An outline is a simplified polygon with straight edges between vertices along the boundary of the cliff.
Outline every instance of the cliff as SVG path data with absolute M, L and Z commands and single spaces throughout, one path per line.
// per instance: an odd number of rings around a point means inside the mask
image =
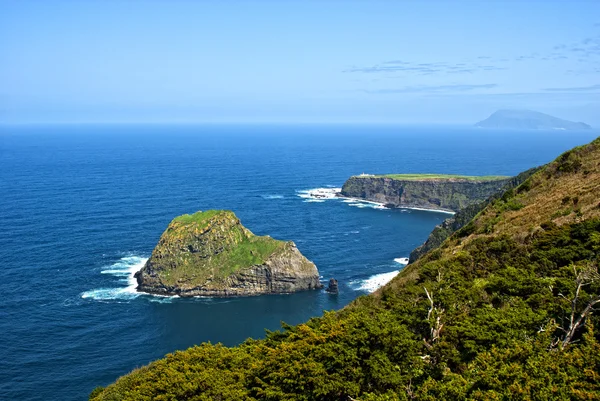
M 582 122 L 576 122 L 565 120 L 539 112 L 527 110 L 498 110 L 486 119 L 476 123 L 476 127 L 491 128 L 518 129 L 539 129 L 578 130 L 583 130 L 592 129 L 589 125 Z
M 341 194 L 346 197 L 362 199 L 381 203 L 394 207 L 408 207 L 444 210 L 455 212 L 465 207 L 483 201 L 493 194 L 499 191 L 506 183 L 509 177 L 492 176 L 486 177 L 456 176 L 452 175 L 412 174 L 373 175 L 354 176 L 348 179 L 342 187 Z
M 539 167 L 525 171 L 516 176 L 506 180 L 502 188 L 493 194 L 486 200 L 467 206 L 460 210 L 454 215 L 435 227 L 424 244 L 414 249 L 410 254 L 409 263 L 413 263 L 422 256 L 431 250 L 437 248 L 450 236 L 468 223 L 489 204 L 500 198 L 506 193 L 510 194 L 510 191 L 517 187 L 538 170 Z
M 316 266 L 302 255 L 293 242 L 278 241 L 268 236 L 256 236 L 243 226 L 233 212 L 212 210 L 177 217 L 170 224 L 159 240 L 146 264 L 135 276 L 138 283 L 138 291 L 162 295 L 227 297 L 232 296 L 243 296 L 276 293 L 288 293 L 322 287 Z
M 600 303 L 600 202 L 600 138 L 590 144 L 573 149 L 537 171 L 519 185 L 486 205 L 475 217 L 441 244 L 402 270 L 390 283 L 370 295 L 360 297 L 345 308 L 294 326 L 284 325 L 281 331 L 269 332 L 262 340 L 248 340 L 234 348 L 207 343 L 175 353 L 129 373 L 107 387 L 94 390 L 90 398 L 95 401 L 168 399 L 187 400 L 250 400 L 267 399 L 306 400 L 504 400 L 596 400 L 600 391 L 600 319 L 597 308 Z

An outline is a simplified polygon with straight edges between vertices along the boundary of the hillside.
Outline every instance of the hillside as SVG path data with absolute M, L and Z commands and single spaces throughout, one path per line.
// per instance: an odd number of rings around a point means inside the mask
M 489 128 L 518 129 L 547 129 L 570 130 L 580 130 L 591 129 L 590 126 L 582 122 L 576 122 L 565 120 L 542 113 L 528 110 L 498 110 L 486 119 L 474 124 L 478 127 Z
M 234 348 L 205 344 L 175 353 L 124 376 L 108 387 L 95 389 L 90 398 L 94 400 L 316 400 L 510 400 L 596 400 L 600 398 L 600 336 L 594 329 L 600 322 L 593 308 L 600 304 L 600 277 L 597 272 L 600 246 L 600 138 L 590 144 L 565 153 L 514 188 L 489 203 L 476 217 L 436 248 L 407 267 L 389 284 L 370 296 L 361 297 L 339 312 L 330 312 L 297 326 L 284 326 L 282 331 L 268 333 L 264 340 L 249 340 Z
M 138 291 L 162 295 L 197 296 L 231 296 L 254 295 L 269 293 L 286 293 L 322 287 L 319 281 L 319 274 L 314 264 L 301 255 L 293 242 L 279 241 L 267 236 L 256 236 L 243 226 L 233 212 L 227 211 L 210 210 L 176 217 L 164 232 L 145 265 L 135 276 L 138 283 Z
M 502 176 L 471 176 L 428 174 L 388 174 L 386 175 L 362 175 L 350 177 L 343 185 L 341 195 L 348 197 L 383 203 L 392 207 L 407 207 L 456 211 L 466 207 L 483 201 L 503 187 L 509 178 Z
M 443 221 L 440 225 L 436 226 L 428 238 L 425 243 L 413 250 L 410 254 L 410 263 L 414 263 L 417 259 L 433 249 L 441 245 L 448 237 L 468 223 L 480 212 L 488 205 L 502 196 L 507 191 L 517 187 L 538 170 L 538 168 L 533 168 L 507 180 L 501 188 L 487 199 L 476 203 L 471 204 L 461 209 L 453 216 Z

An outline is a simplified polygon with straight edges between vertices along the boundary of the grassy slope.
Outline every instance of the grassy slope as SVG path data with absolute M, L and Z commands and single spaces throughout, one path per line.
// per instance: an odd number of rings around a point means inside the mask
M 455 180 L 472 181 L 476 182 L 481 181 L 488 181 L 501 180 L 509 178 L 508 176 L 467 176 L 461 175 L 439 174 L 385 174 L 381 175 L 375 175 L 370 177 L 381 178 L 389 178 L 399 180 L 412 180 L 416 181 L 431 180 Z M 359 178 L 368 178 L 368 176 L 356 176 Z
M 326 400 L 343 400 L 349 397 L 362 400 L 459 400 L 518 399 L 539 400 L 600 399 L 600 355 L 599 336 L 593 329 L 600 321 L 594 314 L 576 334 L 575 342 L 564 348 L 550 346 L 555 340 L 563 338 L 574 296 L 576 272 L 596 270 L 600 250 L 600 139 L 590 145 L 568 152 L 487 207 L 472 221 L 434 250 L 406 268 L 397 278 L 374 294 L 360 298 L 339 312 L 331 312 L 297 326 L 285 326 L 283 331 L 270 333 L 264 340 L 250 340 L 234 348 L 206 344 L 173 354 L 124 376 L 106 389 L 97 389 L 91 398 L 99 400 L 207 400 L 211 399 Z M 600 294 L 600 278 L 589 273 L 590 283 L 583 288 L 574 304 L 578 315 L 591 298 Z
M 167 285 L 178 285 L 184 287 L 193 287 L 204 284 L 208 279 L 212 279 L 213 285 L 237 271 L 250 266 L 263 264 L 273 253 L 284 247 L 285 242 L 276 240 L 267 236 L 256 236 L 242 226 L 233 212 L 229 211 L 210 210 L 203 212 L 198 212 L 191 215 L 183 215 L 175 218 L 161 238 L 154 253 L 161 253 L 156 262 L 168 267 L 160 270 L 161 281 Z M 184 248 L 187 244 L 199 249 L 195 252 L 181 252 L 182 243 Z M 220 230 L 223 225 L 227 230 Z M 199 243 L 197 238 L 203 238 Z M 237 222 L 231 225 L 231 221 Z
M 199 211 L 190 215 L 191 214 L 185 214 L 177 217 L 172 221 L 178 222 L 184 224 L 196 224 L 200 227 L 205 226 L 211 218 L 223 214 L 233 215 L 233 212 L 229 211 L 217 210 L 209 210 L 203 212 Z

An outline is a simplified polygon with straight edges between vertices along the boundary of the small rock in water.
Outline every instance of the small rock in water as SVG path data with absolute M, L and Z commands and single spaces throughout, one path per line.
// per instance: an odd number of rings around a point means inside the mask
M 338 282 L 336 279 L 332 278 L 329 281 L 328 288 L 325 290 L 329 293 L 336 294 L 338 293 Z

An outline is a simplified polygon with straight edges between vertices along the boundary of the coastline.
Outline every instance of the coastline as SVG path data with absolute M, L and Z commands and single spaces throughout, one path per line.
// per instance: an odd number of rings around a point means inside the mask
M 367 200 L 359 198 L 348 197 L 341 195 L 341 187 L 321 187 L 305 190 L 297 191 L 297 195 L 305 200 L 305 202 L 315 203 L 322 202 L 333 199 L 339 199 L 349 204 L 356 203 L 361 203 L 375 206 L 374 209 L 384 209 L 388 210 L 399 209 L 414 210 L 431 212 L 442 213 L 452 215 L 456 214 L 456 212 L 445 209 L 438 209 L 406 206 L 396 207 L 389 207 L 384 203 Z

